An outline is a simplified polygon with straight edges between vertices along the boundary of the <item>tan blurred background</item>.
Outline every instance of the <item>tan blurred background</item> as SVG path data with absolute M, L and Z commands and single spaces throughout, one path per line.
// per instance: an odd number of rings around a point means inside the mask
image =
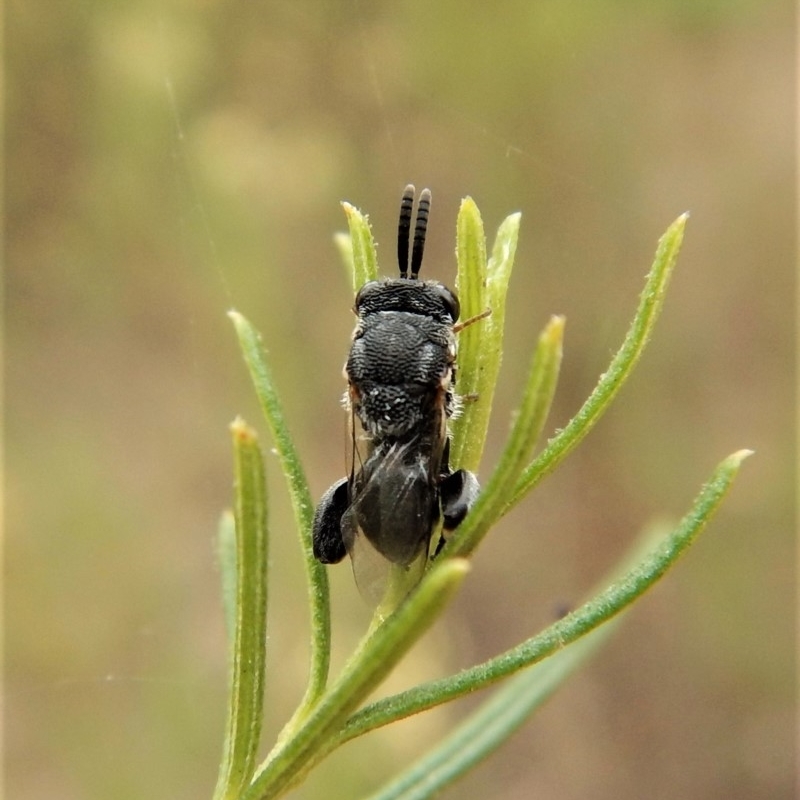
M 508 428 L 534 338 L 552 312 L 567 316 L 566 354 L 551 427 L 563 425 L 592 387 L 624 334 L 660 233 L 684 209 L 693 214 L 664 315 L 636 376 L 583 447 L 489 538 L 456 605 L 391 680 L 393 689 L 473 664 L 536 632 L 581 598 L 653 517 L 681 515 L 717 461 L 742 446 L 757 450 L 713 525 L 677 569 L 636 609 L 613 642 L 501 750 L 443 797 L 622 800 L 790 798 L 794 788 L 794 493 L 795 30 L 793 5 L 775 2 L 386 2 L 102 2 L 33 4 L 16 1 L 7 6 L 7 312 L 6 787 L 9 798 L 204 798 L 213 790 L 223 729 L 226 682 L 225 641 L 212 536 L 232 492 L 228 424 L 240 412 L 266 435 L 225 311 L 236 306 L 263 331 L 289 421 L 316 497 L 343 471 L 345 419 L 338 404 L 352 320 L 350 292 L 331 239 L 346 224 L 338 202 L 345 198 L 371 214 L 384 274 L 392 274 L 398 195 L 407 181 L 432 187 L 434 200 L 425 275 L 453 282 L 455 214 L 463 195 L 475 197 L 491 235 L 506 214 L 522 210 L 522 231 L 508 314 L 507 347 L 483 474 L 488 474 Z M 270 742 L 303 691 L 307 657 L 305 592 L 282 476 L 269 458 L 273 543 L 266 740 Z M 469 709 L 463 702 L 351 744 L 326 762 L 295 796 L 336 800 L 361 796 L 420 754 Z M 332 570 L 336 666 L 369 621 L 346 565 Z

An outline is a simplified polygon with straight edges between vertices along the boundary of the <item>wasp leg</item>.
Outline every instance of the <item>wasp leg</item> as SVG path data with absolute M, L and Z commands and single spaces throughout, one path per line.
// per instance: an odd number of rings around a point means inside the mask
M 443 520 L 443 534 L 435 549 L 434 557 L 440 552 L 446 541 L 445 534 L 452 532 L 463 520 L 477 498 L 480 489 L 478 481 L 474 474 L 464 469 L 460 469 L 444 477 L 440 484 L 440 492 Z
M 340 562 L 346 554 L 346 548 L 342 537 L 341 522 L 342 517 L 349 505 L 349 498 L 348 483 L 346 478 L 342 478 L 327 490 L 316 509 L 313 521 L 313 552 L 316 559 L 325 564 L 331 564 Z
M 441 481 L 440 488 L 443 517 L 443 527 L 450 532 L 458 526 L 474 503 L 479 493 L 479 486 L 476 476 L 467 470 L 461 469 L 450 474 Z

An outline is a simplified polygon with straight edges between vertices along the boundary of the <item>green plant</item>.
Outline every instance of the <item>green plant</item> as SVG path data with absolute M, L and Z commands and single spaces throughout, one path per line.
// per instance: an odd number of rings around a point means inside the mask
M 267 508 L 262 461 L 255 432 L 239 419 L 232 426 L 236 467 L 235 512 L 222 517 L 219 540 L 231 664 L 229 722 L 215 800 L 277 798 L 301 781 L 313 767 L 340 745 L 379 727 L 514 676 L 438 746 L 373 796 L 380 799 L 429 797 L 500 745 L 556 687 L 597 649 L 629 605 L 661 577 L 694 540 L 719 505 L 749 451 L 740 451 L 723 460 L 697 495 L 688 514 L 672 531 L 651 533 L 639 542 L 589 601 L 538 634 L 482 664 L 363 706 L 364 702 L 445 608 L 469 570 L 469 556 L 496 522 L 554 470 L 593 427 L 633 369 L 653 329 L 681 243 L 686 215 L 674 221 L 661 239 L 632 324 L 620 348 L 592 393 L 570 422 L 533 455 L 554 394 L 562 353 L 563 318 L 553 316 L 539 336 L 520 405 L 506 446 L 476 504 L 414 591 L 395 608 L 380 607 L 367 633 L 338 676 L 329 680 L 330 606 L 326 571 L 313 557 L 311 539 L 313 506 L 300 462 L 287 429 L 259 336 L 249 322 L 235 311 L 231 317 L 288 484 L 308 580 L 312 646 L 308 685 L 301 703 L 264 762 L 257 766 L 265 667 Z M 459 333 L 459 390 L 479 397 L 453 424 L 452 463 L 474 471 L 480 462 L 501 357 L 505 299 L 516 248 L 520 215 L 512 215 L 501 224 L 489 259 L 480 214 L 469 197 L 462 204 L 457 223 L 458 288 L 464 319 L 491 307 L 493 315 Z M 356 208 L 344 203 L 351 233 L 336 240 L 352 269 L 354 289 L 377 275 L 376 253 L 368 221 Z

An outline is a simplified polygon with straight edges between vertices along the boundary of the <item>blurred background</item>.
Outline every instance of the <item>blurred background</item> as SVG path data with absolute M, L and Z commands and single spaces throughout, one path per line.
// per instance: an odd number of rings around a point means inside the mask
M 793 4 L 774 2 L 436 2 L 101 2 L 34 4 L 8 3 L 6 165 L 7 506 L 5 666 L 6 796 L 16 798 L 203 798 L 213 792 L 225 721 L 226 649 L 214 540 L 218 517 L 231 500 L 230 421 L 240 413 L 268 438 L 226 312 L 236 306 L 262 330 L 288 419 L 316 497 L 344 472 L 345 416 L 340 407 L 353 297 L 331 238 L 345 227 L 341 199 L 370 213 L 384 274 L 393 275 L 398 198 L 407 181 L 434 191 L 425 276 L 453 284 L 456 209 L 467 193 L 477 200 L 490 238 L 506 214 L 522 211 L 522 228 L 507 316 L 507 344 L 482 476 L 487 477 L 503 443 L 536 336 L 552 312 L 567 315 L 565 358 L 549 431 L 565 423 L 591 390 L 625 333 L 660 235 L 683 210 L 692 214 L 664 313 L 636 375 L 583 446 L 488 538 L 455 605 L 392 677 L 387 692 L 469 666 L 529 637 L 583 597 L 653 518 L 679 518 L 718 460 L 744 446 L 757 451 L 707 532 L 673 572 L 640 603 L 608 646 L 502 749 L 442 796 L 614 800 L 788 798 L 794 796 L 794 599 L 795 25 Z M 299 552 L 278 463 L 267 456 L 272 528 L 269 675 L 264 738 L 269 745 L 303 693 L 307 665 L 307 611 Z M 347 746 L 321 765 L 295 797 L 358 798 L 429 749 L 479 698 L 412 719 Z M 367 626 L 369 614 L 344 563 L 331 570 L 336 669 Z

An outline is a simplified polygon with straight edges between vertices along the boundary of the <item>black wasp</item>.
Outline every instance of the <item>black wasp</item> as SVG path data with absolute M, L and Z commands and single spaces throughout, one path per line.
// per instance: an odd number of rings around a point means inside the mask
M 455 392 L 456 332 L 466 324 L 457 325 L 460 304 L 454 292 L 438 281 L 419 281 L 431 196 L 427 188 L 420 193 L 413 233 L 413 247 L 409 265 L 409 250 L 415 189 L 409 184 L 402 195 L 398 233 L 399 278 L 370 281 L 361 287 L 355 298 L 354 311 L 358 319 L 344 373 L 349 385 L 344 400 L 351 415 L 350 474 L 333 485 L 322 497 L 313 521 L 314 556 L 323 563 L 338 563 L 349 553 L 360 592 L 368 599 L 378 603 L 391 568 L 405 574 L 405 592 L 419 581 L 428 559 L 435 531 L 451 532 L 463 519 L 478 494 L 478 481 L 471 472 L 450 469 L 447 421 L 458 408 Z M 436 551 L 444 544 L 440 538 Z

